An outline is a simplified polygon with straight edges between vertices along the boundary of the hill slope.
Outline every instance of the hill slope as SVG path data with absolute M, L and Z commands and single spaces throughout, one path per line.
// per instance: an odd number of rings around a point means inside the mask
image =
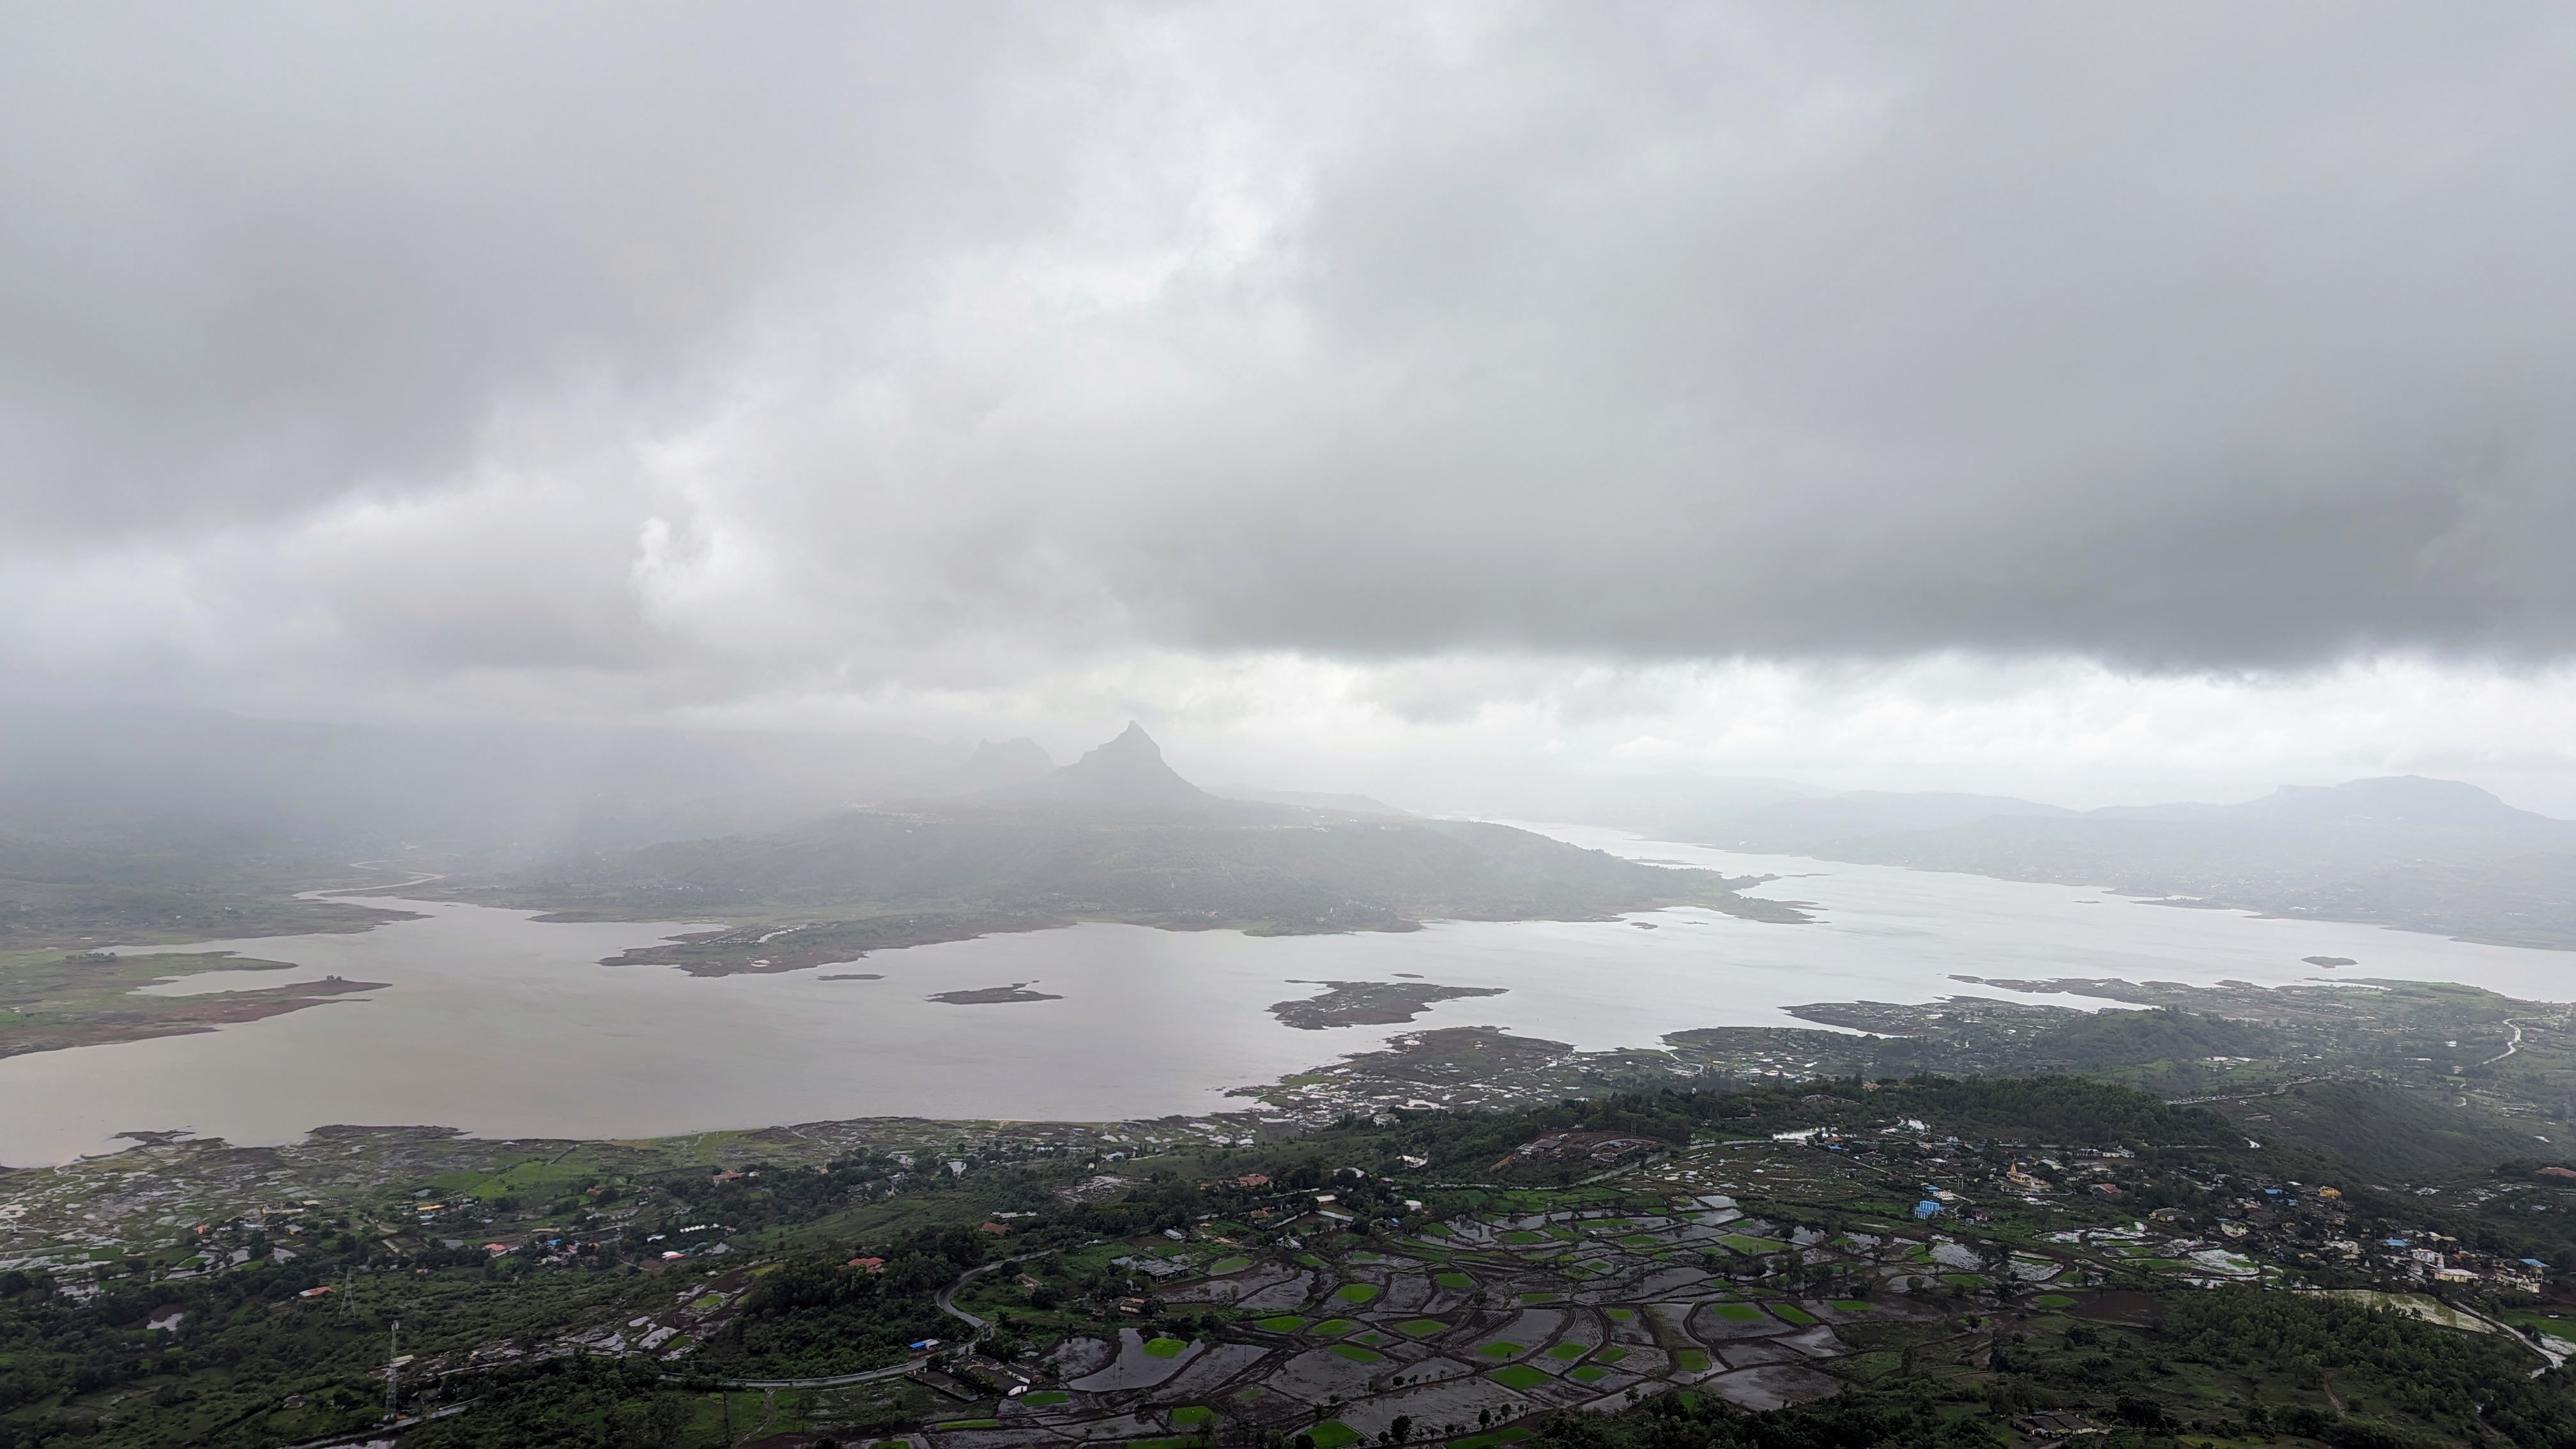
M 1804 921 L 1797 909 L 1736 894 L 1749 881 L 1637 863 L 1505 826 L 1223 800 L 1173 774 L 1143 730 L 1132 727 L 1116 741 L 1039 780 L 971 797 L 847 811 L 784 830 L 564 859 L 514 880 L 459 889 L 475 898 L 587 916 L 714 916 L 799 929 L 724 932 L 704 939 L 690 969 L 795 969 L 868 949 L 1088 919 L 1126 920 L 1177 928 L 1236 927 L 1264 933 L 1412 929 L 1425 919 L 1588 919 L 1683 903 L 1773 922 Z

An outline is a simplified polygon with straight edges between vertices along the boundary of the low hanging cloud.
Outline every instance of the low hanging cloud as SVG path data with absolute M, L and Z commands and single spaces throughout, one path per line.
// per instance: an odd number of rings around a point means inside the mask
M 983 690 L 1146 655 L 1656 660 L 2070 656 L 2148 672 L 2309 669 L 2382 654 L 2546 662 L 2576 648 L 2576 274 L 2576 21 L 2549 7 L 1967 7 L 1933 16 L 1796 6 L 905 7 L 268 6 L 147 12 L 31 6 L 0 23 L 0 661 L 51 684 L 202 692 L 224 678 L 307 699 L 451 688 L 506 711 L 665 709 L 869 690 Z

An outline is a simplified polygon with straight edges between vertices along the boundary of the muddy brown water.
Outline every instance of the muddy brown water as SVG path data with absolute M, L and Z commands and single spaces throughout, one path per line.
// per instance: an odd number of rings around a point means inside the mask
M 1226 1088 L 1275 1080 L 1421 1027 L 1491 1025 L 1592 1050 L 1654 1045 L 1665 1032 L 1709 1025 L 1801 1025 L 1780 1008 L 1818 1001 L 1924 1001 L 1968 990 L 1953 975 L 2277 982 L 2374 976 L 2463 981 L 2538 1000 L 2571 997 L 2570 957 L 2343 924 L 2285 921 L 2104 900 L 2099 890 L 1711 851 L 1578 829 L 1547 827 L 1575 843 L 1743 873 L 1797 874 L 1770 891 L 1817 904 L 1815 925 L 1773 925 L 1685 909 L 1655 913 L 1655 932 L 1620 922 L 1441 923 L 1407 934 L 1271 938 L 1097 924 L 877 953 L 860 968 L 715 978 L 598 961 L 689 929 L 682 923 L 546 923 L 520 912 L 441 902 L 390 902 L 422 913 L 363 933 L 210 943 L 386 988 L 201 1034 L 0 1059 L 0 1164 L 28 1166 L 117 1149 L 121 1131 L 185 1129 L 249 1144 L 288 1141 L 321 1124 L 441 1124 L 482 1136 L 629 1137 L 862 1116 L 1114 1120 L 1244 1107 Z M 1433 1002 L 1413 1022 L 1293 1031 L 1266 1010 L 1324 980 L 1391 982 L 1407 978 L 1503 993 Z M 213 972 L 151 989 L 185 994 L 272 986 L 277 974 Z M 1036 995 L 965 1007 L 931 998 L 1012 988 Z M 2305 955 L 2350 955 L 2362 964 L 2323 974 Z M 2096 1008 L 2105 1002 L 2053 995 L 2052 1003 Z

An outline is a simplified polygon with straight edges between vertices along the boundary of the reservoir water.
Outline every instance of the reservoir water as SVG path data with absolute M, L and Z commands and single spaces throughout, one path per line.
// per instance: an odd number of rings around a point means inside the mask
M 389 985 L 350 999 L 200 1034 L 0 1058 L 0 1163 L 27 1166 L 117 1149 L 122 1131 L 186 1129 L 247 1144 L 288 1141 L 321 1124 L 438 1124 L 485 1136 L 625 1137 L 866 1116 L 1103 1120 L 1244 1107 L 1226 1088 L 1268 1081 L 1426 1026 L 1493 1025 L 1590 1049 L 1654 1045 L 1664 1033 L 1704 1025 L 1801 1025 L 1780 1009 L 1812 1002 L 2008 994 L 1950 978 L 2104 976 L 2200 983 L 2379 977 L 2467 982 L 2530 1000 L 2576 998 L 2576 955 L 2476 945 L 2359 925 L 2268 919 L 2139 903 L 2092 889 L 1724 852 L 1552 825 L 1549 834 L 1626 855 L 1784 878 L 1751 893 L 1814 904 L 1815 924 L 1778 926 L 1681 909 L 1613 922 L 1437 923 L 1417 933 L 1275 938 L 1099 924 L 879 953 L 860 962 L 791 974 L 698 979 L 669 968 L 598 965 L 600 958 L 689 929 L 681 924 L 540 924 L 529 913 L 442 902 L 399 902 L 423 916 L 352 935 L 300 936 L 191 945 L 298 964 L 296 972 L 204 972 L 150 989 L 170 995 L 264 987 L 331 974 Z M 1264 1010 L 1335 980 L 1389 981 L 1401 974 L 1506 993 L 1439 1003 L 1408 1026 L 1295 1031 Z M 969 1006 L 929 1000 L 932 994 L 1021 983 L 1057 999 Z M 2360 965 L 2325 973 L 2300 962 L 2308 955 L 2352 956 Z

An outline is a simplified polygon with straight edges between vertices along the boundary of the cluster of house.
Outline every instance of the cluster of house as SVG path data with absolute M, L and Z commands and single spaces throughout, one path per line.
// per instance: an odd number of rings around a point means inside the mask
M 2351 1261 L 2373 1256 L 2398 1274 L 2415 1282 L 2453 1284 L 2486 1283 L 2497 1287 L 2529 1293 L 2540 1293 L 2548 1265 L 2538 1258 L 2506 1259 L 2462 1247 L 2456 1239 L 2438 1233 L 2422 1232 L 2409 1237 L 2391 1236 L 2369 1245 L 2350 1238 L 2329 1239 L 2322 1246 L 2328 1252 Z

